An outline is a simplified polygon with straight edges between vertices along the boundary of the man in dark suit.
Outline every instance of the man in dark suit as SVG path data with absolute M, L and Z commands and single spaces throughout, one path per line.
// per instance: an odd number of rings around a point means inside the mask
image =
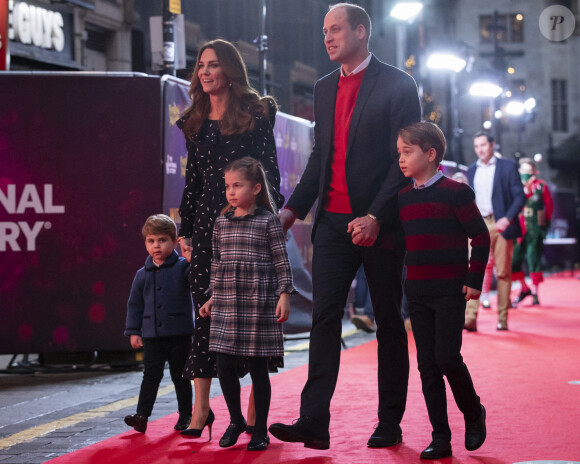
M 479 160 L 468 168 L 467 175 L 469 185 L 475 190 L 476 203 L 489 229 L 491 242 L 491 248 L 494 258 L 497 278 L 498 296 L 498 321 L 497 330 L 508 330 L 508 311 L 510 304 L 511 276 L 511 266 L 513 250 L 513 239 L 521 236 L 522 232 L 518 218 L 519 213 L 525 204 L 526 200 L 516 163 L 494 156 L 495 145 L 493 137 L 484 132 L 478 132 L 474 137 L 474 149 Z M 467 303 L 465 329 L 469 331 L 476 331 L 479 300 L 471 300 Z
M 401 275 L 404 255 L 397 209 L 397 194 L 408 182 L 398 167 L 396 144 L 398 130 L 420 119 L 420 105 L 415 82 L 409 75 L 376 59 L 367 49 L 371 28 L 369 16 L 362 7 L 341 2 L 330 7 L 324 21 L 325 46 L 331 60 L 341 64 L 341 68 L 318 80 L 314 90 L 315 142 L 307 167 L 280 217 L 286 231 L 297 218 L 304 219 L 316 200 L 318 204 L 313 227 L 313 317 L 310 342 L 308 379 L 301 394 L 300 419 L 292 425 L 273 424 L 269 430 L 279 440 L 303 443 L 307 447 L 324 450 L 329 447 L 330 402 L 335 389 L 340 363 L 341 322 L 350 285 L 361 263 L 367 276 L 377 327 L 378 352 L 379 424 L 368 442 L 371 447 L 393 446 L 403 441 L 400 423 L 405 409 L 409 368 L 407 337 L 400 311 L 402 294 Z

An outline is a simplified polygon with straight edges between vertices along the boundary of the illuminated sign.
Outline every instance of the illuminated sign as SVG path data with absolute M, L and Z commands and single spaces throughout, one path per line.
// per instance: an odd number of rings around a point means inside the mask
M 65 46 L 64 25 L 64 20 L 62 14 L 56 11 L 52 11 L 23 2 L 17 2 L 14 6 L 12 12 L 12 27 L 14 35 L 14 40 L 26 45 L 32 45 L 46 49 L 53 49 L 57 51 L 63 51 Z
M 29 211 L 34 211 L 37 215 L 54 214 L 64 214 L 66 208 L 62 205 L 55 205 L 53 199 L 53 184 L 44 184 L 41 195 L 36 185 L 27 183 L 19 193 L 15 184 L 8 184 L 6 192 L 0 191 L 0 204 L 8 214 L 18 217 Z M 14 251 L 36 251 L 36 240 L 41 231 L 52 227 L 51 222 L 42 220 L 31 223 L 21 220 L 0 222 L 0 252 L 9 250 Z
M 74 23 L 72 14 L 62 7 L 57 7 L 49 9 L 28 1 L 8 0 L 8 36 L 10 40 L 10 54 L 32 60 L 56 64 L 74 68 L 80 68 L 74 60 L 74 48 L 73 37 Z

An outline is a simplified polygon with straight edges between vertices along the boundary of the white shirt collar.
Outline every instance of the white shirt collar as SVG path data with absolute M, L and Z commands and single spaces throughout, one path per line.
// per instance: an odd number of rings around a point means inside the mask
M 494 155 L 493 155 L 486 165 L 484 164 L 481 159 L 478 159 L 476 163 L 478 167 L 489 167 L 496 164 L 498 158 Z
M 369 64 L 372 57 L 372 56 L 371 52 L 369 54 L 365 60 L 350 73 L 349 74 L 345 74 L 342 65 L 341 68 L 341 76 L 349 76 L 354 75 L 362 71 L 367 68 Z
M 416 189 L 423 189 L 428 187 L 432 185 L 436 182 L 442 177 L 443 177 L 443 173 L 439 170 L 435 175 L 431 177 L 428 181 L 423 184 L 418 186 L 416 183 L 415 179 L 413 179 L 413 188 Z

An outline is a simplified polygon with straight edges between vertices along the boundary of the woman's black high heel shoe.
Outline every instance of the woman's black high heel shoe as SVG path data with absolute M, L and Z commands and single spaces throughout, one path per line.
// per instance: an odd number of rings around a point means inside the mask
M 240 424 L 230 423 L 226 431 L 222 437 L 219 442 L 219 446 L 223 448 L 231 447 L 236 444 L 240 434 L 246 430 L 246 423 L 245 421 Z
M 212 427 L 215 417 L 213 412 L 210 408 L 206 421 L 201 429 L 187 429 L 180 432 L 180 434 L 185 436 L 192 437 L 200 437 L 203 431 L 203 430 L 207 425 L 209 432 L 209 440 L 211 440 L 212 434 Z

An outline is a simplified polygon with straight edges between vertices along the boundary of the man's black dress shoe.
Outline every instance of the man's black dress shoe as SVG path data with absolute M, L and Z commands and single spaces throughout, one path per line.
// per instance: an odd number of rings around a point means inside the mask
M 366 446 L 373 448 L 391 447 L 396 445 L 402 442 L 402 434 L 397 431 L 393 431 L 392 428 L 382 424 L 381 425 L 380 421 L 374 432 L 369 439 Z
M 320 431 L 320 425 L 314 420 L 309 417 L 305 416 L 299 418 L 296 422 L 291 425 L 287 425 L 280 423 L 272 424 L 269 428 L 270 433 L 279 440 L 286 442 L 303 442 L 305 447 L 319 450 L 324 450 L 329 449 L 329 436 L 328 431 Z
M 145 433 L 147 428 L 148 418 L 145 416 L 138 414 L 132 414 L 134 415 L 129 415 L 124 418 L 125 423 L 130 426 L 134 428 L 137 432 Z
M 263 435 L 259 434 L 261 436 L 253 435 L 250 441 L 247 446 L 247 450 L 252 451 L 259 451 L 266 450 L 270 443 L 269 436 L 268 438 L 267 434 Z
M 481 447 L 484 442 L 486 438 L 486 411 L 483 405 L 481 405 L 481 409 L 482 413 L 478 419 L 470 423 L 466 422 L 465 437 L 465 448 L 470 451 L 476 450 Z
M 191 422 L 192 416 L 190 415 L 184 415 L 180 414 L 178 420 L 175 425 L 174 428 L 176 430 L 184 430 L 188 428 Z
M 439 459 L 453 456 L 452 455 L 452 449 L 450 441 L 439 439 L 434 439 L 425 450 L 423 450 L 420 456 L 421 459 Z

